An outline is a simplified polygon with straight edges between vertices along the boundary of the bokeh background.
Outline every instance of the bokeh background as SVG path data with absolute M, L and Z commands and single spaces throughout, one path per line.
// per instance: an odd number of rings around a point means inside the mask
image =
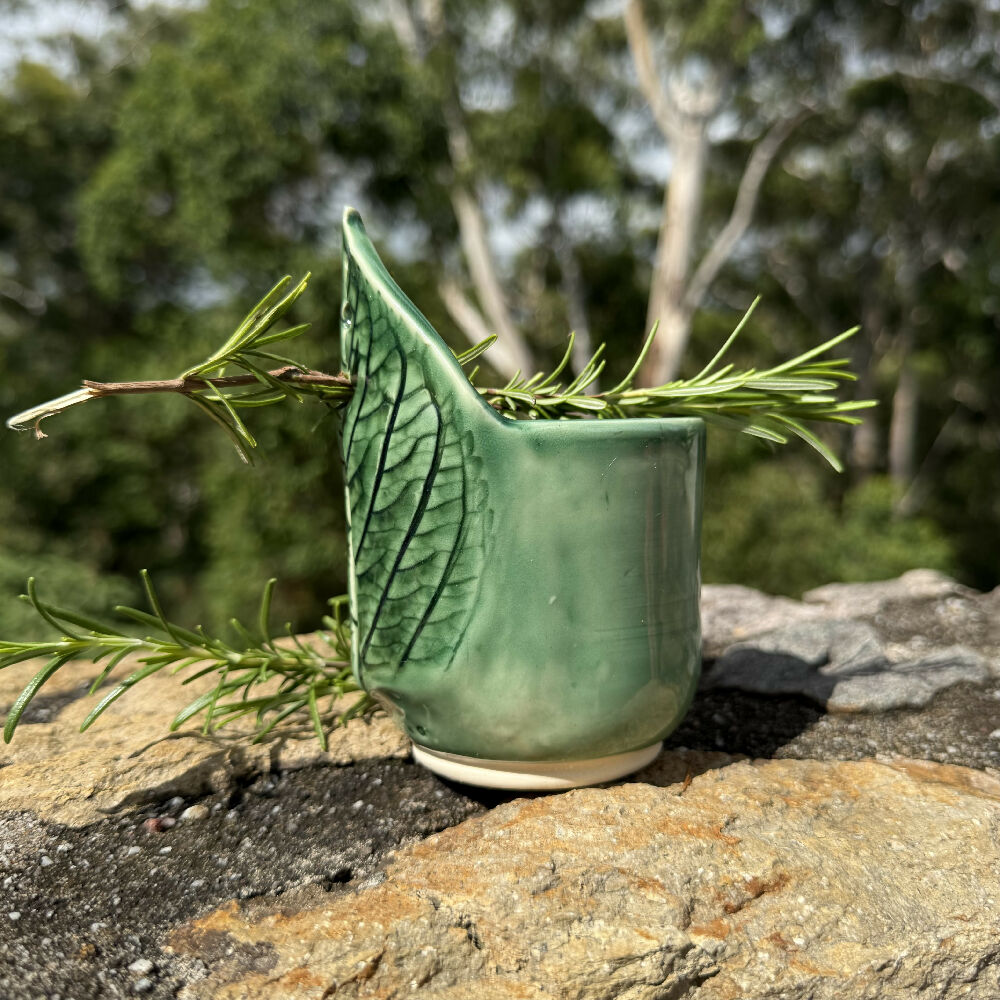
M 314 272 L 294 319 L 315 324 L 299 350 L 316 368 L 338 368 L 339 219 L 344 203 L 356 205 L 402 286 L 456 348 L 486 329 L 502 332 L 508 355 L 550 367 L 574 328 L 582 345 L 608 342 L 611 380 L 628 368 L 646 331 L 651 288 L 658 288 L 683 351 L 679 372 L 691 374 L 710 357 L 756 293 L 764 299 L 734 358 L 760 367 L 861 323 L 850 350 L 860 381 L 848 390 L 881 402 L 862 429 L 828 434 L 847 466 L 839 476 L 803 445 L 774 450 L 739 435 L 712 432 L 706 494 L 704 577 L 793 594 L 827 581 L 887 578 L 915 566 L 937 567 L 982 590 L 1000 583 L 1000 5 L 995 1 L 647 0 L 643 5 L 569 0 L 214 0 L 161 4 L 0 0 L 0 412 L 5 416 L 76 387 L 82 379 L 168 378 L 205 357 L 279 275 Z M 43 596 L 91 612 L 140 599 L 136 571 L 148 566 L 177 620 L 214 626 L 251 611 L 265 579 L 278 576 L 277 615 L 308 629 L 344 584 L 344 544 L 335 419 L 294 403 L 250 417 L 262 445 L 256 466 L 243 467 L 226 439 L 183 398 L 146 397 L 97 401 L 47 422 L 48 438 L 0 434 L 0 636 L 25 637 L 36 628 L 16 595 L 34 574 Z

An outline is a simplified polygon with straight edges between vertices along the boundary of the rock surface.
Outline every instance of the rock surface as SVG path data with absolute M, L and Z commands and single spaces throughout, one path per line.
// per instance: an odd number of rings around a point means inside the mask
M 894 581 L 863 584 L 834 584 L 806 593 L 803 603 L 765 595 L 740 587 L 705 587 L 705 655 L 714 659 L 703 680 L 704 689 L 729 688 L 769 695 L 800 695 L 816 701 L 829 711 L 874 712 L 927 705 L 940 691 L 961 683 L 985 684 L 1000 678 L 1000 594 L 980 595 L 935 572 L 917 569 Z M 887 624 L 901 609 L 912 613 L 920 608 L 925 616 L 901 641 L 887 641 Z M 974 631 L 982 653 L 966 645 L 967 632 Z
M 167 677 L 148 682 L 120 700 L 90 734 L 75 733 L 92 700 L 81 699 L 90 670 L 68 665 L 31 709 L 13 745 L 0 748 L 0 993 L 3 1000 L 203 997 L 286 996 L 546 997 L 701 1000 L 729 997 L 1000 997 L 997 975 L 1000 741 L 1000 593 L 979 595 L 937 574 L 917 571 L 892 582 L 823 588 L 799 602 L 731 586 L 704 588 L 706 682 L 665 752 L 646 772 L 614 787 L 520 800 L 443 783 L 405 759 L 406 742 L 384 718 L 351 723 L 323 754 L 310 739 L 279 741 L 262 748 L 189 736 L 153 743 L 192 693 Z M 10 704 L 35 667 L 27 663 L 0 673 L 0 712 Z
M 181 992 L 183 998 L 392 997 L 419 990 L 422 997 L 531 997 L 730 1000 L 734 998 L 995 997 L 1000 993 L 1000 782 L 967 770 L 914 762 L 829 764 L 786 761 L 732 763 L 664 788 L 642 783 L 511 802 L 398 854 L 381 883 L 293 913 L 267 899 L 244 906 L 235 903 L 193 921 L 170 936 L 170 949 L 190 956 L 223 951 L 205 979 Z
M 165 740 L 172 718 L 199 693 L 168 674 L 156 674 L 111 706 L 87 733 L 79 733 L 79 726 L 93 706 L 94 699 L 81 697 L 94 671 L 90 663 L 72 663 L 65 666 L 46 687 L 33 716 L 55 704 L 51 721 L 23 722 L 11 744 L 0 749 L 0 811 L 29 810 L 40 818 L 73 826 L 83 826 L 118 811 L 178 796 L 194 796 L 233 789 L 248 776 L 324 763 L 341 765 L 361 760 L 409 755 L 409 742 L 385 716 L 355 720 L 331 732 L 327 751 L 322 751 L 311 734 L 252 746 L 246 739 L 212 739 L 201 736 L 196 728 Z M 0 710 L 10 706 L 39 665 L 33 661 L 0 671 Z M 116 678 L 136 666 L 127 660 L 117 669 Z
M 183 985 L 202 979 L 214 953 L 178 958 L 162 952 L 164 936 L 171 928 L 232 899 L 295 897 L 302 904 L 330 898 L 376 873 L 387 851 L 457 823 L 484 808 L 479 802 L 442 784 L 407 761 L 391 759 L 337 767 L 318 765 L 248 781 L 194 803 L 176 797 L 151 808 L 76 828 L 41 822 L 26 813 L 6 814 L 0 820 L 0 993 L 2 1000 L 102 1000 L 129 997 L 140 978 L 151 981 L 146 996 L 159 1000 L 172 999 Z M 154 970 L 137 974 L 129 967 L 150 961 Z M 179 818 L 194 807 L 194 818 Z
M 1000 654 L 1000 589 L 984 596 L 934 570 L 913 570 L 894 580 L 867 583 L 831 584 L 807 592 L 801 601 L 769 595 L 740 585 L 705 585 L 702 591 L 703 644 L 705 656 L 712 659 L 733 643 L 802 621 L 872 619 L 885 615 L 890 619 L 898 609 L 927 610 L 930 616 L 914 620 L 907 614 L 905 627 L 907 639 L 919 638 L 924 629 L 939 631 L 941 623 L 976 631 L 978 640 L 991 644 Z
M 864 583 L 841 583 L 829 584 L 806 592 L 803 596 L 804 603 L 821 605 L 829 617 L 867 617 L 875 615 L 890 605 L 901 601 L 909 603 L 931 600 L 976 597 L 976 592 L 935 570 L 917 569 L 905 573 L 897 579 Z
M 872 626 L 857 621 L 813 621 L 776 629 L 751 640 L 733 644 L 724 651 L 705 678 L 704 687 L 732 687 L 763 694 L 801 694 L 814 700 L 830 711 L 883 711 L 896 708 L 924 706 L 941 690 L 962 682 L 981 684 L 1000 676 L 1000 660 L 993 663 L 971 649 L 959 645 L 936 651 L 916 659 L 890 662 Z

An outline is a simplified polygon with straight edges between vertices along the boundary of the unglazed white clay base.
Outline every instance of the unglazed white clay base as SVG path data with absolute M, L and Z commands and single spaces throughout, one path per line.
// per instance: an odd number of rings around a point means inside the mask
M 442 752 L 413 744 L 412 751 L 415 761 L 440 776 L 450 780 L 480 787 L 514 790 L 558 790 L 597 784 L 614 780 L 635 772 L 653 761 L 662 750 L 662 741 L 651 746 L 625 753 L 591 759 L 565 762 L 534 762 L 490 760 Z

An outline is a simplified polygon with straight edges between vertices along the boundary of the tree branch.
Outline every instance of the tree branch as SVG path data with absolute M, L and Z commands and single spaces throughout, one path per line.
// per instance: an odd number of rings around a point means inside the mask
M 30 313 L 34 315 L 40 315 L 45 312 L 46 306 L 45 297 L 30 288 L 10 278 L 0 277 L 0 295 L 17 303 Z
M 871 66 L 871 73 L 865 78 L 872 80 L 895 75 L 921 81 L 931 81 L 963 88 L 975 93 L 985 101 L 993 106 L 994 110 L 1000 111 L 1000 86 L 994 81 L 984 77 L 956 75 L 945 70 L 931 66 L 927 61 L 903 57 L 884 57 L 874 61 Z
M 494 333 L 481 313 L 463 292 L 457 282 L 451 278 L 444 278 L 439 282 L 437 289 L 444 305 L 455 324 L 470 343 L 477 344 Z M 512 347 L 515 342 L 498 338 L 491 349 L 488 361 L 500 374 L 510 378 L 518 371 L 525 375 L 531 370 L 533 363 L 530 356 L 520 355 Z
M 567 304 L 567 316 L 571 329 L 575 334 L 571 355 L 572 370 L 577 374 L 581 373 L 594 353 L 594 346 L 587 314 L 583 276 L 572 244 L 561 223 L 561 206 L 554 215 L 554 230 L 550 235 L 550 240 L 561 276 L 561 288 Z M 590 386 L 592 392 L 599 392 L 599 380 L 595 380 Z
M 699 307 L 708 289 L 750 225 L 763 182 L 771 165 L 781 146 L 799 124 L 811 115 L 812 111 L 804 110 L 793 117 L 777 122 L 754 147 L 742 176 L 730 216 L 706 253 L 688 283 L 684 298 L 685 307 L 692 312 Z
M 954 446 L 956 431 L 962 421 L 961 406 L 956 406 L 941 426 L 919 468 L 895 506 L 895 512 L 898 516 L 907 517 L 917 514 L 933 491 L 935 477 L 939 470 L 940 459 Z
M 503 349 L 502 353 L 511 359 L 513 366 L 510 370 L 497 369 L 509 376 L 519 367 L 524 372 L 533 366 L 530 350 L 511 319 L 489 245 L 484 217 L 478 202 L 462 182 L 456 182 L 449 193 L 459 228 L 459 235 L 477 297 L 498 338 L 497 345 Z
M 164 392 L 173 392 L 188 394 L 210 388 L 222 388 L 252 385 L 260 381 L 253 375 L 237 375 L 209 379 L 197 377 L 162 380 L 121 382 L 103 382 L 83 380 L 83 386 L 90 391 L 94 398 L 119 394 L 140 394 Z M 283 381 L 305 384 L 340 387 L 352 389 L 354 384 L 350 377 L 344 373 L 333 375 L 313 370 L 304 370 L 291 365 L 266 373 L 273 378 Z
M 524 372 L 534 365 L 528 344 L 514 322 L 504 295 L 493 253 L 488 240 L 486 220 L 480 204 L 475 180 L 472 146 L 455 80 L 449 80 L 441 110 L 445 128 L 450 164 L 454 175 L 448 190 L 459 232 L 459 239 L 478 302 L 492 328 L 489 332 L 497 334 L 498 357 L 494 357 L 497 369 L 510 377 L 518 367 Z M 435 0 L 426 0 L 417 12 L 403 0 L 394 0 L 390 6 L 390 21 L 400 46 L 415 62 L 424 63 L 433 46 L 447 44 L 447 34 L 443 6 Z M 476 325 L 458 319 L 453 311 L 453 316 L 464 334 Z M 511 368 L 502 367 L 509 360 Z M 484 338 L 476 337 L 473 344 Z
M 660 131 L 668 139 L 673 138 L 682 127 L 681 113 L 674 105 L 669 93 L 661 84 L 653 56 L 648 27 L 643 11 L 641 0 L 629 0 L 625 7 L 624 20 L 629 48 L 636 68 L 640 90 L 647 101 Z

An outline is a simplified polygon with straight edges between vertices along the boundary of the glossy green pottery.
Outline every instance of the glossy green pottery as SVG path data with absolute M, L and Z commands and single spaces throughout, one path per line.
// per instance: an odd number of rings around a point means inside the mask
M 481 398 L 446 345 L 393 281 L 369 242 L 358 214 L 350 210 L 345 215 L 341 362 L 357 383 L 341 424 L 341 453 L 345 474 L 354 670 L 359 683 L 389 709 L 417 745 L 417 757 L 438 771 L 471 780 L 434 762 L 456 762 L 522 774 L 520 779 L 495 782 L 513 787 L 558 787 L 607 779 L 642 765 L 687 712 L 700 671 L 699 555 L 705 425 L 698 419 L 514 420 L 501 416 Z

